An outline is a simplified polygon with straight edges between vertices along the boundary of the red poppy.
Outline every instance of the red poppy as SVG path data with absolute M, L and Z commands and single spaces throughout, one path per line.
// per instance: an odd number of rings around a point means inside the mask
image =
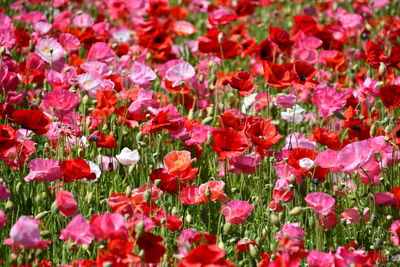
M 303 31 L 306 35 L 312 35 L 318 31 L 318 27 L 316 19 L 312 17 L 304 15 L 298 15 L 293 17 L 296 27 Z
M 273 61 L 278 57 L 279 51 L 278 47 L 268 38 L 267 38 L 258 45 L 257 50 L 257 55 L 256 55 L 259 60 L 268 61 Z
M 293 86 L 296 87 L 300 88 L 309 89 L 313 88 L 319 83 L 312 79 L 316 76 L 316 72 L 315 68 L 307 63 L 303 62 L 296 62 L 294 63 L 293 74 Z
M 218 155 L 221 161 L 227 159 L 243 154 L 248 148 L 248 144 L 246 141 L 244 135 L 232 129 L 227 129 L 216 130 L 212 133 L 214 140 L 213 149 Z
M 226 266 L 233 267 L 234 264 L 225 259 L 225 251 L 217 246 L 213 244 L 203 244 L 190 251 L 186 258 L 179 262 L 178 267 L 201 266 Z
M 396 204 L 399 209 L 400 207 L 400 186 L 397 186 L 392 188 L 392 192 L 394 195 L 397 201 L 397 204 Z
M 95 117 L 99 118 L 103 118 L 107 117 L 112 114 L 115 110 L 115 107 L 118 102 L 117 98 L 114 92 L 106 90 L 97 90 L 96 93 L 97 103 L 96 107 L 93 111 L 92 113 Z
M 88 137 L 89 141 L 91 141 L 95 142 L 97 147 L 108 148 L 115 148 L 117 145 L 116 140 L 113 135 L 105 135 L 99 131 L 96 131 Z
M 77 180 L 84 179 L 85 178 L 89 180 L 93 180 L 97 178 L 96 177 L 95 173 L 91 172 L 90 166 L 89 165 L 84 159 L 78 158 L 76 159 L 70 160 L 66 160 L 61 163 L 61 171 L 63 175 L 63 181 L 68 182 L 74 182 L 72 181 Z
M 252 143 L 256 148 L 257 152 L 263 157 L 267 155 L 268 149 L 279 141 L 282 137 L 278 132 L 275 126 L 270 123 L 271 118 L 263 120 L 251 124 L 246 133 L 249 137 Z
M 290 86 L 291 86 L 293 79 L 291 69 L 293 69 L 293 64 L 285 64 L 279 65 L 269 61 L 265 61 L 263 62 L 264 74 L 264 79 L 267 84 L 274 87 L 279 90 L 281 90 L 285 89 Z
M 272 42 L 276 44 L 279 48 L 280 50 L 285 51 L 289 51 L 293 45 L 295 43 L 291 40 L 290 39 L 290 35 L 286 31 L 279 27 L 269 27 L 270 38 Z
M 319 166 L 315 167 L 312 166 L 306 167 L 303 164 L 304 161 L 314 161 L 318 153 L 317 151 L 312 150 L 304 148 L 295 148 L 289 152 L 288 164 L 293 167 L 298 171 L 305 176 L 309 176 L 313 178 L 313 182 L 319 183 L 324 181 L 328 170 L 320 167 Z
M 326 63 L 327 67 L 331 68 L 335 71 L 339 72 L 343 72 L 347 70 L 348 66 L 348 62 L 347 61 L 344 53 L 339 51 L 336 51 L 336 52 L 332 57 L 328 58 L 324 58 L 324 60 Z
M 400 106 L 400 85 L 385 85 L 380 88 L 379 94 L 382 101 L 385 106 L 386 107 L 390 109 L 396 108 Z
M 377 44 L 372 41 L 369 40 L 366 45 L 366 49 L 367 63 L 368 64 L 372 67 L 377 69 L 378 68 L 379 68 L 381 61 L 382 63 L 385 59 L 384 50 Z
M 14 120 L 14 122 L 29 130 L 32 130 L 35 134 L 40 135 L 45 134 L 48 130 L 50 125 L 50 121 L 49 117 L 42 112 L 38 110 L 17 110 L 13 112 Z
M 323 145 L 325 145 L 330 149 L 335 150 L 339 150 L 342 146 L 338 132 L 330 131 L 326 129 L 317 127 L 319 128 L 316 129 L 312 129 L 313 135 L 313 139 L 317 142 Z
M 256 87 L 254 84 L 254 76 L 250 73 L 249 72 L 237 71 L 229 83 L 230 84 L 232 88 L 237 89 L 240 96 L 247 96 L 254 92 L 254 91 Z
M 234 10 L 238 17 L 248 16 L 249 15 L 253 14 L 255 10 L 255 6 L 253 2 L 249 0 L 239 0 Z
M 166 250 L 165 246 L 160 242 L 163 240 L 160 236 L 149 233 L 144 233 L 141 238 L 137 241 L 137 243 L 144 251 L 144 260 L 142 260 L 146 263 L 156 263 L 160 262 L 162 256 L 165 254 Z
M 16 131 L 11 127 L 7 125 L 0 125 L 0 150 L 2 150 L 10 147 L 16 144 L 17 142 L 16 135 Z

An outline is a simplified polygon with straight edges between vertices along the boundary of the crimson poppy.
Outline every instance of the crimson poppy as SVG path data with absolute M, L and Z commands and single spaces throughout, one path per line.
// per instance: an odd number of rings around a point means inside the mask
M 66 160 L 61 163 L 61 171 L 63 175 L 62 180 L 66 182 L 72 182 L 75 180 L 85 179 L 92 180 L 96 179 L 96 175 L 91 170 L 89 165 L 84 159 L 78 158 L 76 159 L 70 160 Z
M 385 59 L 384 50 L 377 44 L 372 41 L 369 40 L 366 45 L 366 49 L 367 63 L 368 64 L 372 67 L 377 69 L 378 68 L 379 68 L 381 61 L 382 63 Z
M 312 79 L 316 76 L 316 71 L 314 67 L 307 63 L 303 62 L 296 62 L 294 63 L 293 74 L 293 86 L 299 88 L 310 89 L 316 86 L 319 83 Z
M 178 267 L 201 266 L 226 266 L 233 267 L 234 264 L 225 259 L 225 251 L 217 246 L 213 244 L 203 244 L 193 249 L 193 250 L 187 255 L 185 259 L 179 262 Z
M 292 68 L 293 70 L 293 64 L 284 64 L 280 65 L 269 61 L 265 61 L 263 62 L 264 74 L 264 79 L 267 84 L 274 87 L 279 90 L 281 90 L 285 89 L 290 86 L 291 86 L 293 79 L 293 75 L 291 71 Z
M 32 130 L 35 134 L 40 135 L 44 134 L 48 131 L 50 124 L 50 118 L 42 112 L 38 110 L 17 110 L 13 112 L 14 122 L 20 125 L 29 130 Z
M 161 259 L 161 257 L 165 254 L 166 250 L 165 246 L 160 242 L 163 240 L 162 237 L 147 232 L 142 235 L 142 236 L 138 241 L 137 239 L 137 243 L 140 247 L 140 248 L 144 250 L 144 260 L 142 260 L 146 263 L 158 263 Z
M 270 38 L 272 42 L 276 44 L 278 46 L 280 50 L 285 51 L 289 51 L 292 46 L 293 46 L 294 42 L 291 40 L 290 39 L 290 35 L 286 31 L 279 27 L 269 27 Z
M 250 125 L 246 132 L 250 139 L 252 143 L 256 148 L 258 153 L 263 157 L 268 154 L 268 149 L 273 145 L 277 143 L 282 137 L 278 132 L 275 126 L 270 123 L 271 118 L 270 119 L 262 120 L 254 123 Z
M 228 128 L 226 129 L 216 130 L 212 133 L 214 140 L 213 149 L 218 155 L 221 161 L 227 159 L 243 154 L 248 148 L 248 144 L 243 135 L 232 129 Z
M 116 145 L 116 140 L 113 135 L 105 135 L 99 131 L 96 131 L 88 137 L 89 141 L 91 141 L 95 142 L 97 147 L 108 148 L 115 148 L 117 144 Z
M 230 84 L 232 88 L 237 89 L 240 96 L 247 96 L 254 92 L 254 91 L 256 87 L 254 84 L 254 76 L 250 73 L 249 72 L 237 71 L 229 83 Z
M 5 125 L 0 125 L 0 150 L 2 150 L 10 147 L 16 144 L 17 142 L 16 135 L 16 131 L 11 126 Z
M 386 107 L 390 109 L 396 108 L 400 106 L 400 85 L 386 85 L 381 87 L 379 91 L 379 95 L 382 101 L 385 106 Z

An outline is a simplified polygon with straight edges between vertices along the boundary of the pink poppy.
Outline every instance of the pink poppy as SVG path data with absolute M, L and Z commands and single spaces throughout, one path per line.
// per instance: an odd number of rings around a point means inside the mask
M 30 182 L 35 180 L 48 182 L 53 181 L 60 179 L 62 175 L 59 161 L 55 159 L 48 159 L 36 158 L 38 159 L 34 159 L 29 162 L 28 166 L 31 170 L 31 171 L 24 179 L 25 181 Z
M 177 243 L 179 250 L 179 254 L 175 254 L 174 257 L 180 259 L 186 256 L 189 252 L 188 250 L 191 246 L 190 239 L 191 239 L 200 233 L 194 229 L 190 228 L 188 228 L 183 230 L 178 238 Z
M 92 61 L 94 62 L 86 62 L 80 65 L 80 68 L 84 70 L 86 72 L 96 77 L 101 78 L 102 76 L 106 76 L 110 74 L 110 71 L 108 65 L 105 63 L 97 61 Z
M 360 168 L 364 164 L 368 162 L 373 156 L 373 151 L 369 148 L 367 139 L 363 141 L 354 142 L 347 145 L 339 152 L 337 160 L 339 165 L 344 173 L 348 174 Z
M 91 220 L 90 223 L 94 235 L 97 240 L 105 240 L 111 238 L 126 238 L 128 234 L 128 229 L 127 229 L 123 215 L 117 213 L 113 214 L 106 212 L 105 214 L 99 215 L 94 215 Z
M 399 237 L 400 229 L 400 220 L 397 220 L 393 222 L 390 227 L 390 231 L 393 236 L 390 239 L 393 245 L 398 246 L 399 248 L 400 244 L 400 235 Z
M 192 65 L 186 62 L 184 62 L 175 65 L 168 69 L 166 73 L 165 77 L 168 81 L 172 82 L 172 86 L 176 86 L 183 82 L 187 81 L 191 79 L 195 76 L 195 70 Z
M 213 11 L 208 14 L 209 16 L 208 21 L 213 25 L 226 24 L 230 22 L 234 21 L 237 19 L 237 15 L 231 10 L 226 8 L 220 8 Z
M 41 35 L 44 35 L 48 33 L 51 29 L 52 28 L 52 24 L 49 23 L 44 21 L 33 22 L 33 27 L 36 32 Z
M 307 257 L 307 262 L 310 267 L 319 267 L 323 266 L 330 267 L 335 266 L 335 259 L 333 254 L 331 253 L 326 253 L 320 252 L 316 250 L 312 250 L 314 251 L 310 251 Z
M 360 264 L 362 266 L 367 262 L 369 258 L 369 254 L 363 254 L 366 252 L 363 250 L 358 250 L 342 247 L 338 247 L 337 251 L 335 254 L 335 258 L 336 258 L 335 262 L 336 266 L 348 266 Z
M 79 49 L 80 45 L 80 43 L 79 39 L 75 36 L 69 33 L 61 33 L 59 37 L 59 41 L 60 43 L 66 51 L 70 53 L 75 51 Z
M 16 248 L 33 249 L 43 249 L 47 247 L 52 242 L 48 241 L 44 241 L 40 240 L 40 230 L 38 226 L 39 221 L 33 218 L 25 216 L 21 216 L 17 221 L 12 227 L 10 233 L 10 237 L 4 241 L 6 245 L 12 246 Z
M 132 81 L 136 84 L 140 86 L 144 89 L 146 89 L 150 86 L 151 82 L 157 78 L 157 76 L 151 68 L 138 62 L 134 62 L 132 66 L 131 71 L 129 76 Z
M 44 61 L 51 63 L 57 61 L 63 57 L 65 52 L 62 46 L 53 38 L 47 38 L 45 39 L 40 39 L 36 45 L 35 49 L 35 53 L 41 57 Z
M 391 193 L 375 193 L 373 199 L 373 200 L 376 205 L 389 206 L 395 206 L 397 205 L 397 201 L 395 196 Z
M 107 43 L 101 42 L 96 42 L 98 43 L 93 44 L 90 49 L 88 53 L 87 60 L 90 61 L 95 61 L 110 62 L 114 60 L 116 55 L 115 54 L 115 53 Z
M 289 185 L 291 185 L 291 183 L 289 180 L 283 179 L 278 179 L 276 182 L 273 192 L 273 196 L 272 196 L 275 201 L 282 201 L 288 203 L 292 200 L 294 193 L 291 189 L 290 191 Z
M 153 91 L 149 90 L 147 90 L 139 89 L 138 95 L 136 99 L 131 103 L 128 109 L 130 115 L 136 115 L 140 118 L 145 115 L 145 112 L 148 111 L 155 113 L 155 111 L 159 109 L 159 103 L 155 100 L 153 98 Z
M 0 208 L 0 229 L 7 223 L 7 219 L 5 218 L 5 214 Z
M 353 207 L 355 208 L 350 208 L 341 213 L 341 215 L 340 216 L 345 219 L 347 224 L 353 223 L 357 223 L 360 222 L 361 218 L 357 207 Z
M 11 194 L 10 193 L 10 192 L 5 185 L 1 184 L 0 185 L 0 200 L 5 200 L 9 198 Z M 0 176 L 0 182 L 4 181 L 3 180 Z
M 343 93 L 337 91 L 333 88 L 322 86 L 318 86 L 314 91 L 313 99 L 318 108 L 318 114 L 322 117 L 327 117 L 340 110 L 346 105 L 346 100 L 343 94 Z
M 195 126 L 190 129 L 190 139 L 186 140 L 185 143 L 185 144 L 189 146 L 198 145 L 203 143 L 207 141 L 209 132 L 213 132 L 215 129 L 214 127 L 206 125 L 197 125 L 199 126 Z
M 328 149 L 324 151 L 319 153 L 314 161 L 314 163 L 322 168 L 329 168 L 331 172 L 336 172 L 340 171 L 340 169 L 337 162 L 338 152 L 330 149 Z
M 135 229 L 137 225 L 141 222 L 143 222 L 145 227 L 144 226 L 144 231 L 150 231 L 156 227 L 156 226 L 152 220 L 147 216 L 140 213 L 135 213 L 133 216 L 128 219 L 128 224 L 130 229 Z
M 136 150 L 132 150 L 126 147 L 125 147 L 121 150 L 120 154 L 116 155 L 116 158 L 120 164 L 125 165 L 137 164 L 139 162 L 140 158 L 139 152 Z
M 302 228 L 299 225 L 299 223 L 288 223 L 283 226 L 283 228 L 275 235 L 276 239 L 281 240 L 285 240 L 283 239 L 288 238 L 291 242 L 293 246 L 303 246 L 304 242 L 304 236 L 306 235 Z
M 232 168 L 229 169 L 229 173 L 230 172 L 237 174 L 245 173 L 248 174 L 253 174 L 256 172 L 256 168 L 261 165 L 260 160 L 260 158 L 258 154 L 253 153 L 248 155 L 243 156 L 239 156 L 231 158 Z
M 292 108 L 296 101 L 296 96 L 291 94 L 286 94 L 288 95 L 277 95 L 275 99 L 275 104 L 279 107 L 284 109 L 291 108 Z
M 221 207 L 221 212 L 225 217 L 225 221 L 230 223 L 233 224 L 238 224 L 242 223 L 247 220 L 248 216 L 249 217 L 253 210 L 254 206 L 245 201 L 239 200 L 234 200 L 227 203 Z
M 71 192 L 63 191 L 59 191 L 56 196 L 55 202 L 59 210 L 61 215 L 68 218 L 73 216 L 77 213 L 78 209 L 78 205 Z
M 90 224 L 84 219 L 82 215 L 78 214 L 80 215 L 75 216 L 68 224 L 65 229 L 61 230 L 61 234 L 59 238 L 61 240 L 67 241 L 71 241 L 82 245 L 86 244 L 87 245 L 91 244 L 92 241 L 94 237 L 93 233 L 92 233 Z
M 213 180 L 215 181 L 209 181 L 199 186 L 198 190 L 199 194 L 197 201 L 204 202 L 208 201 L 208 199 L 206 195 L 208 190 L 209 190 L 211 194 L 209 200 L 212 201 L 218 200 L 216 201 L 224 202 L 228 200 L 228 198 L 224 192 L 223 190 L 226 184 L 222 181 L 217 181 Z
M 305 200 L 307 204 L 308 205 L 314 209 L 314 211 L 321 215 L 326 215 L 333 211 L 335 203 L 335 199 L 331 196 L 328 194 L 320 192 L 313 192 L 308 194 L 305 198 Z
M 59 113 L 68 113 L 72 111 L 78 104 L 80 100 L 80 97 L 79 97 L 74 93 L 70 91 L 66 90 L 56 90 L 48 93 L 47 93 L 43 96 L 42 103 L 41 103 L 44 107 L 47 110 L 51 108 L 56 110 Z
M 94 21 L 92 17 L 89 15 L 84 13 L 79 15 L 78 15 L 73 18 L 72 22 L 75 27 L 80 28 L 87 28 L 91 27 L 94 23 Z
M 381 169 L 380 164 L 378 160 L 374 158 L 371 158 L 368 162 L 362 165 L 362 168 L 357 171 L 360 176 L 362 184 L 370 184 L 374 186 L 378 186 L 381 182 L 380 180 L 382 172 Z

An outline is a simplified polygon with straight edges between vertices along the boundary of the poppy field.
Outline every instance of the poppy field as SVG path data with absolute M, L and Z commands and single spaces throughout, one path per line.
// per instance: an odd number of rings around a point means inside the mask
M 400 259 L 400 2 L 396 0 L 324 0 L 318 1 L 280 0 L 1 0 L 0 8 L 0 266 L 69 266 L 73 267 L 176 266 L 180 267 L 221 266 L 294 267 L 399 266 Z

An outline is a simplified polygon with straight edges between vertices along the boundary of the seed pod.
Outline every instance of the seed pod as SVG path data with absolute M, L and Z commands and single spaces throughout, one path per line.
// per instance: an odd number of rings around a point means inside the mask
M 49 212 L 50 211 L 45 211 L 38 213 L 35 217 L 35 218 L 40 220 L 41 219 L 45 217 Z
M 202 122 L 202 124 L 206 124 L 210 123 L 213 119 L 213 117 L 209 116 L 210 117 L 206 117 Z
M 252 258 L 256 258 L 258 254 L 256 246 L 255 246 L 252 244 L 250 244 L 249 247 L 249 252 Z
M 136 239 L 140 238 L 143 235 L 145 227 L 144 221 L 139 221 L 135 228 L 136 235 Z
M 13 207 L 13 205 L 14 207 L 13 202 L 11 202 L 10 200 L 6 202 L 5 209 L 6 211 L 10 211 Z

